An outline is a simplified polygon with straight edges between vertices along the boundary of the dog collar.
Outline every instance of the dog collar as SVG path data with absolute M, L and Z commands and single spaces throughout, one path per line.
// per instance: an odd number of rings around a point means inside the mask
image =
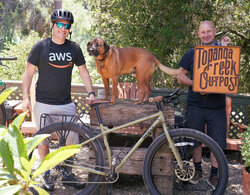
M 110 49 L 108 49 L 105 54 L 103 58 L 101 59 L 94 58 L 98 61 L 101 62 L 103 62 L 104 61 L 108 54 L 109 50 Z

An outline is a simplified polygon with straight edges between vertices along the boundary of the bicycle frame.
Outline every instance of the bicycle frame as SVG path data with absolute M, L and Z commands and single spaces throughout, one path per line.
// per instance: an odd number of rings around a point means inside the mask
M 149 116 L 141 118 L 125 124 L 112 128 L 105 127 L 102 123 L 100 123 L 101 133 L 87 140 L 80 144 L 82 146 L 101 137 L 103 138 L 104 143 L 108 157 L 108 161 L 109 169 L 111 169 L 112 163 L 112 159 L 110 146 L 107 140 L 107 134 L 114 132 L 117 130 L 140 123 L 141 122 L 156 118 L 156 119 L 153 123 L 144 133 L 137 142 L 129 151 L 125 156 L 123 160 L 116 166 L 115 170 L 118 172 L 121 167 L 122 167 L 135 151 L 149 135 L 155 128 L 157 125 L 161 123 L 163 127 L 164 132 L 170 147 L 181 170 L 183 170 L 183 168 L 182 161 L 178 152 L 169 134 L 165 119 L 163 112 L 163 111 L 159 110 L 158 112 Z M 93 169 L 85 167 L 81 167 L 81 169 L 88 171 L 88 172 L 97 174 L 102 175 L 106 175 L 107 173 Z M 97 113 L 98 111 L 98 107 L 96 109 Z M 159 102 L 156 103 L 160 104 Z

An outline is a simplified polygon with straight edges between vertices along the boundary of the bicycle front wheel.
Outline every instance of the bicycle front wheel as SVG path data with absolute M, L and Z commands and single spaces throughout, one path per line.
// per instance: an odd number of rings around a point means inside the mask
M 4 125 L 5 127 L 6 123 L 6 112 L 4 102 L 0 105 L 0 125 Z
M 80 189 L 76 194 L 89 194 L 96 189 L 98 182 L 100 182 L 103 176 L 96 174 L 87 172 L 85 168 L 89 168 L 101 171 L 103 170 L 104 161 L 103 150 L 101 144 L 99 140 L 94 140 L 83 146 L 82 147 L 79 152 L 72 157 L 69 158 L 62 163 L 53 168 L 50 172 L 51 176 L 55 179 L 55 185 L 60 185 L 64 184 L 73 186 L 75 183 L 82 184 L 82 185 L 86 184 L 84 188 Z M 64 146 L 68 144 L 69 137 L 75 134 L 79 136 L 80 144 L 94 136 L 93 135 L 88 127 L 79 125 L 74 123 L 66 122 L 58 122 L 45 127 L 38 131 L 35 135 L 40 134 L 51 134 L 51 136 L 46 139 L 43 144 L 49 144 L 50 152 Z M 70 173 L 75 175 L 76 181 L 67 181 L 63 180 L 63 176 L 64 177 Z
M 204 133 L 192 129 L 183 128 L 172 130 L 169 132 L 176 148 L 180 155 L 184 170 L 181 170 L 170 148 L 167 140 L 165 134 L 163 134 L 156 139 L 149 147 L 144 159 L 143 168 L 143 178 L 146 186 L 150 193 L 151 194 L 168 194 L 169 191 L 173 191 L 173 195 L 182 195 L 186 194 L 191 195 L 206 195 L 211 194 L 218 195 L 222 195 L 226 189 L 228 178 L 228 164 L 223 151 L 215 141 Z M 195 156 L 194 149 L 197 149 L 197 147 L 201 147 L 201 160 L 202 178 L 195 184 L 191 182 L 196 173 L 193 161 L 193 156 Z M 210 174 L 212 165 L 218 164 L 217 184 L 211 186 Z M 211 161 L 210 155 L 213 155 L 215 160 Z M 164 182 L 171 182 L 169 186 Z

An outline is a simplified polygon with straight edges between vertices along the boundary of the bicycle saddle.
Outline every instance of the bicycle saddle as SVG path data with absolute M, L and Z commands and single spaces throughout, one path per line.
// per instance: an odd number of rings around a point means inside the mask
M 83 99 L 85 98 L 81 99 L 87 104 L 90 106 L 97 104 L 108 103 L 109 103 L 111 102 L 107 100 L 95 99 L 97 100 Z

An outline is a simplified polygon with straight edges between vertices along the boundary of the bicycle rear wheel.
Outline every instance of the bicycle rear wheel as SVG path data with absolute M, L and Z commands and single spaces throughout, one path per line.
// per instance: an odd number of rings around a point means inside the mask
M 101 175 L 93 174 L 94 173 L 89 174 L 86 170 L 81 169 L 82 166 L 91 168 L 95 168 L 97 170 L 101 171 L 104 165 L 104 161 L 103 150 L 98 139 L 94 141 L 90 142 L 82 147 L 79 152 L 72 157 L 68 158 L 63 164 L 60 164 L 51 170 L 50 172 L 53 178 L 56 178 L 55 185 L 61 185 L 62 183 L 61 181 L 63 176 L 66 174 L 64 173 L 69 171 L 75 175 L 78 183 L 86 183 L 86 186 L 82 189 L 78 191 L 78 194 L 89 194 L 96 189 L 97 183 L 101 181 L 102 177 Z M 60 123 L 55 123 L 45 127 L 39 131 L 34 135 L 41 134 L 51 134 L 51 136 L 45 140 L 49 145 L 50 151 L 56 150 L 61 147 L 66 145 L 66 141 L 70 133 L 74 132 L 78 134 L 80 142 L 81 143 L 93 137 L 93 135 L 90 131 L 87 126 L 81 126 L 77 124 L 68 122 L 58 122 Z M 67 181 L 67 183 L 72 183 L 69 181 Z M 77 182 L 72 182 L 73 183 Z
M 6 123 L 6 112 L 4 102 L 0 105 L 0 125 L 4 125 L 5 127 Z
M 224 153 L 217 143 L 213 139 L 202 133 L 192 129 L 183 128 L 181 129 L 174 129 L 169 132 L 172 139 L 181 157 L 185 171 L 182 173 L 169 147 L 165 134 L 163 134 L 156 139 L 149 147 L 144 159 L 143 168 L 143 178 L 146 186 L 150 193 L 151 194 L 167 194 L 166 189 L 162 188 L 162 184 L 157 181 L 160 177 L 168 175 L 169 182 L 173 182 L 169 189 L 172 190 L 174 195 L 182 195 L 186 194 L 191 195 L 206 195 L 210 194 L 219 195 L 223 194 L 227 186 L 228 176 L 228 164 Z M 202 146 L 202 179 L 195 185 L 190 183 L 190 178 L 191 180 L 195 173 L 192 156 L 192 151 L 200 145 Z M 214 186 L 214 189 L 208 181 L 210 176 L 211 162 L 210 154 L 212 153 L 215 157 L 218 167 L 218 184 Z M 170 166 L 167 172 L 163 167 Z M 171 155 L 167 157 L 166 152 Z

